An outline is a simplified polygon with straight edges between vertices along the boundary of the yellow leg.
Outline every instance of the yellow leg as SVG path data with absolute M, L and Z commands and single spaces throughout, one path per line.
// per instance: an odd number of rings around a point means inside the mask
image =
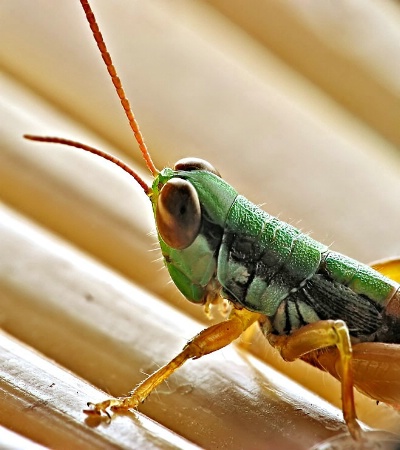
M 307 325 L 288 336 L 276 336 L 271 334 L 267 336 L 270 343 L 279 350 L 283 358 L 288 361 L 292 361 L 296 359 L 303 358 L 307 361 L 307 354 L 314 352 L 320 349 L 336 346 L 339 351 L 341 366 L 342 409 L 345 421 L 353 438 L 357 440 L 361 439 L 361 429 L 357 421 L 357 417 L 355 409 L 353 388 L 354 384 L 352 366 L 352 348 L 348 329 L 345 323 L 340 320 L 335 321 L 331 320 L 326 320 Z
M 251 325 L 260 318 L 259 314 L 250 312 L 244 309 L 240 310 L 234 309 L 229 318 L 225 321 L 205 329 L 188 342 L 182 351 L 172 360 L 151 375 L 141 383 L 126 397 L 110 399 L 100 403 L 95 404 L 89 403 L 90 409 L 83 411 L 89 415 L 98 415 L 105 414 L 109 416 L 108 410 L 110 407 L 112 411 L 119 411 L 137 408 L 148 396 L 151 392 L 189 359 L 196 359 L 220 349 L 226 346 L 236 339 Z

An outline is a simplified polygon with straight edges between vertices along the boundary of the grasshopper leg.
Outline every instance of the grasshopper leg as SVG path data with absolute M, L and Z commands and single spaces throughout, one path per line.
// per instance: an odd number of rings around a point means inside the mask
M 325 349 L 335 345 L 339 353 L 341 373 L 342 407 L 344 419 L 353 438 L 357 440 L 361 440 L 361 429 L 357 421 L 357 417 L 355 408 L 353 387 L 354 385 L 352 365 L 352 349 L 349 332 L 345 322 L 338 320 L 324 320 L 307 325 L 287 336 L 279 336 L 268 334 L 267 337 L 272 346 L 276 347 L 285 361 L 291 361 L 301 358 L 311 363 L 318 360 L 318 350 Z
M 196 359 L 220 349 L 226 346 L 239 337 L 246 329 L 260 318 L 259 314 L 250 312 L 244 309 L 240 310 L 234 309 L 228 319 L 222 322 L 205 329 L 189 341 L 178 355 L 168 363 L 159 369 L 143 381 L 131 392 L 129 396 L 109 399 L 97 404 L 89 403 L 89 409 L 83 411 L 89 415 L 106 415 L 109 417 L 108 409 L 117 412 L 137 408 L 159 384 L 163 382 L 189 359 Z

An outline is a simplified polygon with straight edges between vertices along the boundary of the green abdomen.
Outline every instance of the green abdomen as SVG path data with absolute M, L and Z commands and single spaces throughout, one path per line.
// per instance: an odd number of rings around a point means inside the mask
M 229 213 L 218 257 L 217 272 L 218 279 L 228 297 L 242 305 L 247 309 L 265 314 L 271 319 L 275 333 L 286 334 L 309 323 L 327 319 L 341 319 L 346 322 L 352 335 L 361 340 L 376 340 L 385 341 L 384 332 L 386 319 L 384 308 L 386 302 L 398 288 L 397 284 L 364 265 L 335 252 L 329 251 L 327 247 L 309 237 L 290 225 L 280 221 L 261 210 L 242 196 L 238 196 Z

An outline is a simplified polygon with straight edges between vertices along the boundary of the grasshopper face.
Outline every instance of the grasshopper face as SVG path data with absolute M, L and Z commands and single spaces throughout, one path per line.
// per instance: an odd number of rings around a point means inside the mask
M 157 227 L 160 245 L 165 262 L 173 281 L 184 296 L 190 301 L 197 303 L 204 303 L 211 291 L 215 292 L 218 288 L 215 278 L 217 266 L 217 252 L 222 238 L 223 228 L 228 211 L 238 193 L 221 179 L 219 172 L 208 162 L 195 158 L 187 158 L 176 162 L 174 169 L 164 168 L 155 178 L 149 196 L 152 202 L 153 210 Z

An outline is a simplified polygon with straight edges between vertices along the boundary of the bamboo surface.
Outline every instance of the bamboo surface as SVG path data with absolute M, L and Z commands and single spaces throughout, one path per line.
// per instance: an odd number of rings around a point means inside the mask
M 78 448 L 132 448 L 199 447 L 208 448 L 308 448 L 344 431 L 340 411 L 290 380 L 282 371 L 340 408 L 339 383 L 302 363 L 283 363 L 259 335 L 245 352 L 231 347 L 201 360 L 188 363 L 140 409 L 156 422 L 141 416 L 123 417 L 96 427 L 87 425 L 81 412 L 86 401 L 104 398 L 87 383 L 116 395 L 123 395 L 150 372 L 175 355 L 182 345 L 207 323 L 201 309 L 190 304 L 177 293 L 159 259 L 149 204 L 140 188 L 118 169 L 77 151 L 23 141 L 22 133 L 62 136 L 82 141 L 118 155 L 147 176 L 78 2 L 4 0 L 0 7 L 0 143 L 1 256 L 0 277 L 0 346 L 3 363 L 0 444 L 10 442 L 11 436 L 29 441 L 25 448 L 69 448 L 74 438 Z M 301 2 L 251 1 L 245 4 L 233 1 L 97 1 L 92 6 L 157 166 L 171 165 L 180 158 L 193 155 L 209 160 L 240 193 L 337 250 L 366 262 L 400 253 L 397 225 L 400 221 L 399 145 L 400 141 L 400 4 L 390 1 Z M 392 410 L 358 394 L 359 417 L 369 426 L 400 432 L 399 415 Z

